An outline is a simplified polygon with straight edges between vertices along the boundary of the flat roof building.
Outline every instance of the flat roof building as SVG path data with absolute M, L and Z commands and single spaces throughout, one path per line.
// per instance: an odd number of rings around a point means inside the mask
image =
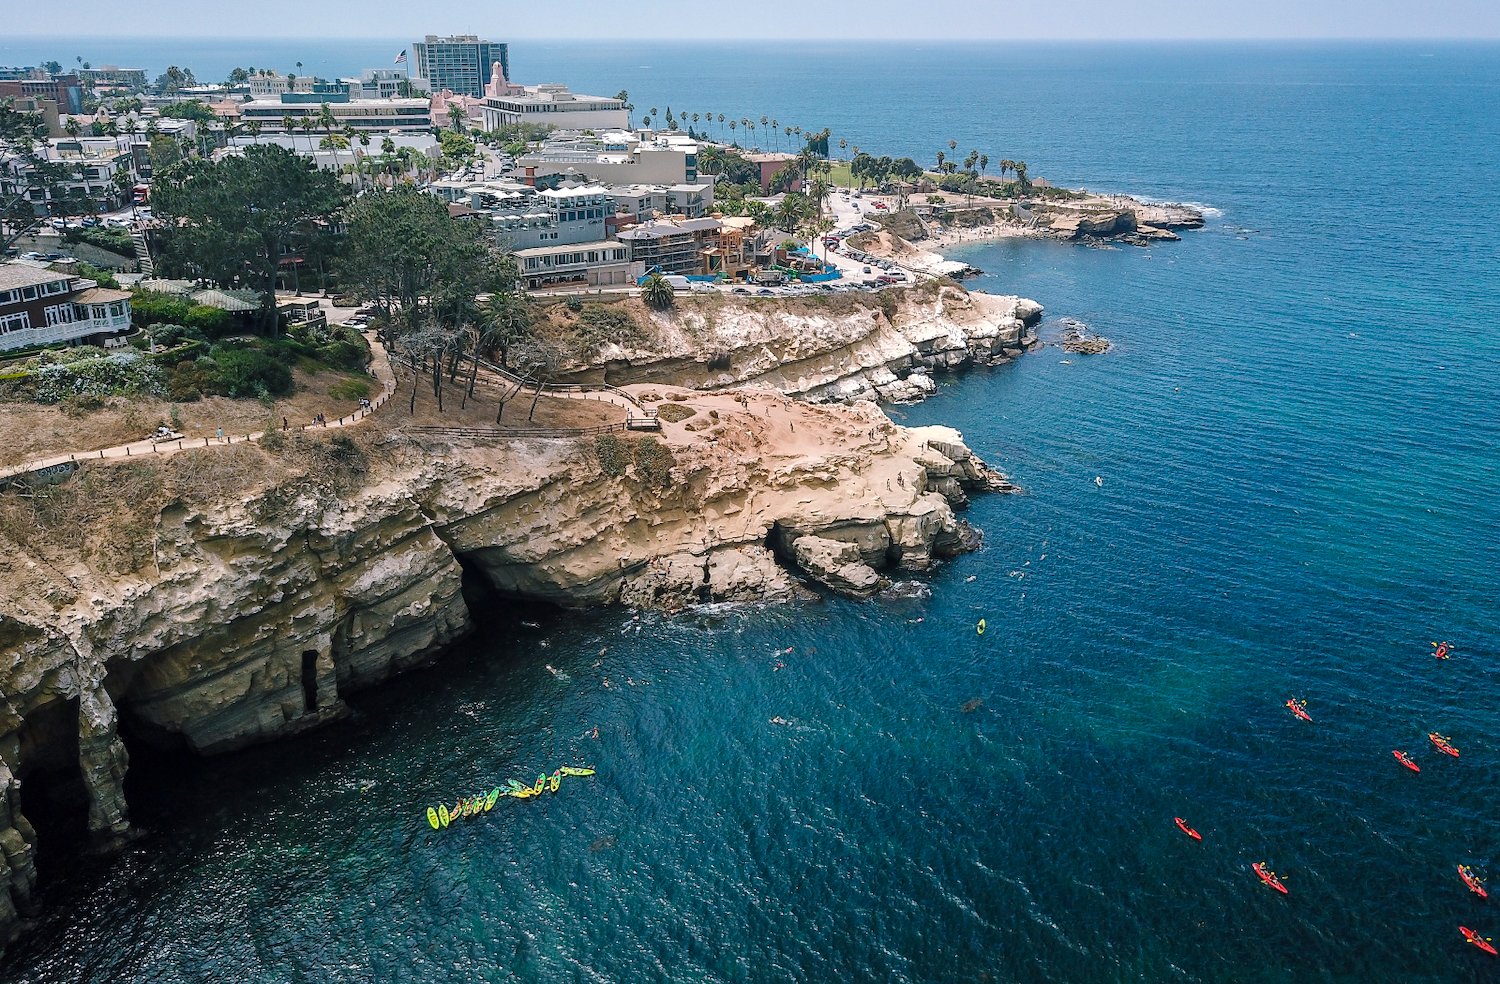
M 617 241 L 600 241 L 569 245 L 547 246 L 517 250 L 514 254 L 522 280 L 527 290 L 541 290 L 549 288 L 621 286 L 634 283 L 645 272 L 640 264 L 629 260 L 627 246 Z
M 377 131 L 405 131 L 429 129 L 432 125 L 429 99 L 421 98 L 351 99 L 347 93 L 297 93 L 284 93 L 275 99 L 257 99 L 244 103 L 240 109 L 240 119 L 246 123 L 260 121 L 267 133 L 285 132 L 283 119 L 289 117 L 298 128 L 305 119 L 317 120 L 321 117 L 323 104 L 328 106 L 335 120 L 335 130 L 349 126 L 356 130 Z
M 505 74 L 509 75 L 508 45 L 479 38 L 473 35 L 437 36 L 428 34 L 423 41 L 412 44 L 413 76 L 424 81 L 429 90 L 435 92 L 448 89 L 455 93 L 479 97 L 483 95 L 486 82 L 491 77 L 491 66 L 498 62 Z

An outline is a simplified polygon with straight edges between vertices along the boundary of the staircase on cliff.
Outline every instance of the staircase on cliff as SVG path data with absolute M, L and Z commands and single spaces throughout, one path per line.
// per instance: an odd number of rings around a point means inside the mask
M 137 224 L 132 227 L 132 240 L 138 261 L 140 273 L 148 277 L 154 276 L 154 263 L 150 255 L 149 248 L 142 225 Z

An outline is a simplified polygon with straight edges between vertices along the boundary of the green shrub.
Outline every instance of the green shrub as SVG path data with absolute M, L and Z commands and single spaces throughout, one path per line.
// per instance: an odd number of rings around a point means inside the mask
M 195 304 L 190 306 L 183 319 L 183 324 L 198 331 L 201 335 L 209 337 L 218 337 L 227 331 L 233 324 L 232 316 L 229 312 L 212 306 Z
M 665 403 L 658 408 L 657 415 L 661 421 L 676 423 L 696 415 L 696 409 L 677 403 Z
M 207 339 L 203 331 L 198 328 L 179 324 L 160 324 L 152 328 L 150 335 L 151 339 L 156 345 L 165 349 L 171 349 L 189 341 L 206 342 Z
M 184 299 L 171 295 L 148 291 L 136 291 L 131 302 L 132 323 L 142 328 L 161 323 L 181 325 L 186 323 L 189 312 L 194 305 Z
M 160 366 L 133 351 L 104 355 L 93 354 L 99 350 L 83 349 L 56 353 L 55 358 L 43 359 L 50 352 L 38 357 L 38 365 L 34 372 L 36 401 L 53 405 L 73 397 L 101 397 L 113 395 L 162 395 L 166 389 L 166 381 Z
M 666 487 L 670 482 L 670 471 L 675 461 L 669 449 L 654 438 L 647 437 L 635 443 L 633 456 L 636 477 L 642 484 L 652 487 Z
M 571 295 L 566 298 L 565 304 L 569 311 L 577 313 L 582 311 L 584 304 L 580 298 L 574 295 Z
M 231 397 L 256 397 L 264 395 L 288 395 L 293 389 L 293 380 L 290 367 L 261 350 L 250 348 L 215 346 L 214 360 L 217 364 L 214 379 L 215 390 Z
M 628 463 L 628 457 L 625 446 L 614 434 L 602 434 L 595 438 L 595 451 L 601 471 L 612 477 L 619 477 L 625 474 Z
M 585 351 L 592 352 L 606 344 L 622 344 L 641 341 L 644 337 L 641 328 L 627 311 L 611 305 L 589 303 L 584 305 L 578 321 L 578 342 Z

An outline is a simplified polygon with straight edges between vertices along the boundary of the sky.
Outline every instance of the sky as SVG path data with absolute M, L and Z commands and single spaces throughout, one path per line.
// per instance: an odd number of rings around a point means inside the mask
M 573 0 L 549 18 L 537 4 L 503 0 L 356 0 L 352 3 L 311 0 L 257 0 L 228 6 L 196 0 L 70 0 L 62 4 L 0 0 L 0 33 L 13 38 L 78 34 L 132 37 L 395 37 L 470 32 L 496 40 L 555 38 L 688 40 L 708 38 L 849 39 L 1025 39 L 1095 40 L 1132 39 L 1500 38 L 1500 0 L 1050 0 L 824 0 L 816 4 L 749 3 L 707 0 Z

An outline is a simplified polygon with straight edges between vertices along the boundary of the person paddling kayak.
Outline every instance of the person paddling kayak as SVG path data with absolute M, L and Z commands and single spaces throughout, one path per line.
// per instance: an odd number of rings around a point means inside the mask
M 1463 926 L 1459 926 L 1460 930 L 1467 942 L 1471 943 L 1483 951 L 1492 955 L 1497 955 L 1497 951 L 1493 945 L 1491 938 L 1483 937 L 1475 931 Z
M 1441 660 L 1447 660 L 1450 656 L 1450 644 L 1446 641 L 1441 642 L 1433 642 L 1434 650 L 1434 658 Z
M 1401 750 L 1396 750 L 1392 753 L 1398 761 L 1404 766 L 1414 772 L 1420 772 L 1421 770 L 1413 760 Z
M 1296 698 L 1287 700 L 1286 705 L 1291 712 L 1300 720 L 1311 722 L 1312 719 L 1305 709 L 1306 705 L 1306 700 L 1297 700 Z
M 1475 875 L 1471 866 L 1459 864 L 1457 870 L 1461 878 L 1470 890 L 1481 898 L 1487 898 L 1487 892 L 1483 886 L 1482 880 Z
M 1274 871 L 1270 870 L 1265 862 L 1256 862 L 1251 867 L 1266 885 L 1279 891 L 1283 894 L 1290 894 Z
M 1197 831 L 1187 824 L 1183 818 L 1175 816 L 1174 821 L 1178 828 L 1194 840 L 1201 841 L 1203 837 Z
M 1431 742 L 1441 751 L 1453 757 L 1459 757 L 1459 752 L 1451 743 L 1450 739 L 1435 732 L 1431 732 L 1428 736 Z

